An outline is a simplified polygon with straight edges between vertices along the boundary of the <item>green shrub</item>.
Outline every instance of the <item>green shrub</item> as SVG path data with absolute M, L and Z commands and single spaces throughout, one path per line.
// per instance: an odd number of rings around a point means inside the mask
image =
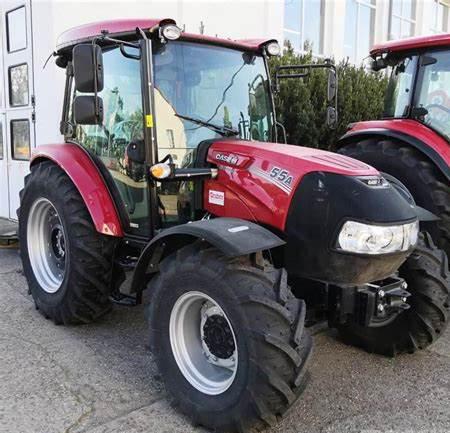
M 285 125 L 288 143 L 331 150 L 338 138 L 344 134 L 349 123 L 362 120 L 379 119 L 383 111 L 384 96 L 387 85 L 387 78 L 381 73 L 367 72 L 363 67 L 357 67 L 342 61 L 337 65 L 338 75 L 338 124 L 335 130 L 329 129 L 326 125 L 326 105 L 327 72 L 321 69 L 313 71 L 309 77 L 304 79 L 288 79 L 280 80 L 280 90 L 275 97 L 275 102 L 278 120 Z M 270 59 L 270 66 L 273 77 L 276 66 L 281 65 L 323 63 L 313 59 L 311 54 L 297 56 L 289 46 L 283 56 Z

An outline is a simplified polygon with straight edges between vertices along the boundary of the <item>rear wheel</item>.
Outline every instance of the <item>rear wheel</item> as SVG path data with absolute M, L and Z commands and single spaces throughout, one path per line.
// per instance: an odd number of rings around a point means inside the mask
M 393 320 L 387 318 L 385 326 L 381 322 L 378 327 L 364 327 L 352 321 L 338 326 L 341 337 L 347 343 L 362 347 L 368 351 L 390 356 L 403 352 L 412 353 L 419 349 L 424 349 L 438 339 L 447 327 L 450 314 L 449 302 L 450 276 L 447 258 L 444 252 L 435 247 L 430 235 L 421 232 L 418 244 L 416 249 L 399 270 L 399 276 L 407 279 L 408 285 L 407 289 L 412 295 L 407 299 L 411 307 Z
M 389 174 L 401 181 L 408 189 L 417 204 L 433 213 L 439 217 L 440 221 L 422 223 L 421 228 L 429 232 L 438 246 L 450 256 L 450 189 L 448 185 L 448 181 L 444 178 L 435 165 L 415 149 L 403 142 L 384 138 L 369 138 L 356 142 L 351 142 L 342 147 L 339 152 L 367 163 L 381 171 Z
M 31 167 L 31 173 L 25 178 L 25 188 L 21 192 L 21 206 L 19 212 L 19 232 L 24 273 L 37 308 L 46 317 L 51 319 L 57 324 L 74 324 L 91 322 L 107 312 L 111 305 L 109 299 L 112 265 L 112 259 L 115 243 L 114 238 L 101 235 L 96 231 L 84 202 L 76 188 L 66 174 L 57 166 L 50 162 L 44 162 Z
M 195 244 L 184 248 L 161 262 L 160 273 L 151 284 L 152 294 L 149 307 L 151 341 L 161 373 L 176 405 L 196 423 L 222 432 L 261 429 L 274 423 L 295 401 L 303 390 L 307 360 L 311 351 L 312 339 L 304 330 L 305 303 L 293 297 L 287 284 L 285 271 L 269 267 L 265 269 L 258 268 L 248 257 L 235 259 L 226 258 L 216 249 Z

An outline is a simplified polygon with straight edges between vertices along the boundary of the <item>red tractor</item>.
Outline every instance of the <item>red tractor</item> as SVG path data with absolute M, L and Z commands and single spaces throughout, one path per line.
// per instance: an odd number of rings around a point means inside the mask
M 386 174 L 415 202 L 432 213 L 422 224 L 422 228 L 430 233 L 436 244 L 450 255 L 450 60 L 450 34 L 420 37 L 388 42 L 375 46 L 370 53 L 372 60 L 372 69 L 376 71 L 388 69 L 390 77 L 385 100 L 384 119 L 351 124 L 339 144 L 340 152 L 370 164 Z
M 94 23 L 68 31 L 61 37 L 55 54 L 57 65 L 65 70 L 66 80 L 61 129 L 66 144 L 40 146 L 34 154 L 21 196 L 19 227 L 23 267 L 37 310 L 57 324 L 90 323 L 109 311 L 113 302 L 141 302 L 143 289 L 147 289 L 150 339 L 161 374 L 177 405 L 196 422 L 221 432 L 259 430 L 275 423 L 296 400 L 304 387 L 312 340 L 305 328 L 305 318 L 324 317 L 344 334 L 375 343 L 374 350 L 392 354 L 398 351 L 412 351 L 429 345 L 447 326 L 449 277 L 444 258 L 425 236 L 418 233 L 420 209 L 369 165 L 347 157 L 318 150 L 277 143 L 277 125 L 266 59 L 281 50 L 275 41 L 234 41 L 183 33 L 173 20 L 141 20 Z M 335 73 L 332 65 L 325 63 L 330 72 L 329 101 L 335 99 Z M 334 109 L 330 107 L 328 118 L 333 123 Z

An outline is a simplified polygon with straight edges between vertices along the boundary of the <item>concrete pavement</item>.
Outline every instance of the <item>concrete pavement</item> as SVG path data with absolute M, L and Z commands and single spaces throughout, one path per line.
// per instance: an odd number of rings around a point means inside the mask
M 171 406 L 147 343 L 147 334 L 143 307 L 115 307 L 111 313 L 98 323 L 89 326 L 69 327 L 56 326 L 42 317 L 35 309 L 22 274 L 17 249 L 0 249 L 0 433 L 184 433 L 205 431 L 194 427 Z M 393 432 L 438 433 L 450 432 L 450 332 L 446 333 L 434 347 L 419 354 L 401 356 L 391 359 L 369 354 L 339 342 L 332 331 L 327 330 L 315 336 L 315 350 L 310 368 L 311 380 L 303 396 L 278 427 L 268 433 L 364 432 L 369 433 Z

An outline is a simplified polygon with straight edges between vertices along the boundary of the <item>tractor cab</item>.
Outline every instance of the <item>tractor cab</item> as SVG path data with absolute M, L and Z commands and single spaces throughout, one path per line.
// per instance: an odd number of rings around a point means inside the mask
M 111 27 L 111 23 L 98 23 L 71 30 L 62 36 L 58 45 L 57 64 L 65 67 L 67 72 L 66 95 L 61 130 L 66 139 L 84 147 L 102 168 L 103 174 L 118 204 L 123 226 L 129 234 L 151 238 L 156 230 L 199 219 L 205 214 L 198 210 L 202 205 L 194 202 L 201 194 L 200 187 L 191 179 L 212 176 L 205 161 L 207 151 L 212 142 L 219 139 L 231 139 L 263 143 L 279 141 L 278 133 L 285 130 L 276 122 L 271 82 L 269 76 L 268 57 L 279 54 L 281 49 L 275 40 L 233 41 L 183 33 L 171 19 L 152 22 L 136 20 L 116 23 L 113 34 L 106 30 Z M 280 78 L 295 78 L 308 75 L 300 66 L 280 67 L 276 75 L 276 86 Z M 332 63 L 312 67 L 326 67 L 330 72 L 329 99 L 335 103 L 336 72 Z M 147 177 L 148 168 L 163 161 L 167 169 L 158 174 L 162 166 L 156 165 L 153 180 Z M 328 117 L 335 123 L 335 109 L 330 107 Z M 155 182 L 165 175 L 170 171 L 170 181 Z M 149 188 L 149 183 L 154 183 L 157 188 Z
M 413 49 L 383 53 L 374 52 L 372 66 L 375 71 L 388 68 L 389 81 L 385 101 L 384 118 L 411 119 L 419 121 L 448 140 L 450 139 L 450 48 L 438 46 L 421 49 Z

